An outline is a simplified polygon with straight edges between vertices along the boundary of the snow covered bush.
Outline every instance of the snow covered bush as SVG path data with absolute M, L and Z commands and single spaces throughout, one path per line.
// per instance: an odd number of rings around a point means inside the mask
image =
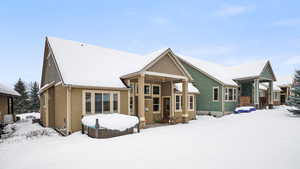
M 296 71 L 293 84 L 292 89 L 292 94 L 289 98 L 288 102 L 286 103 L 290 106 L 291 106 L 293 107 L 289 109 L 287 109 L 291 112 L 295 114 L 300 114 L 300 70 Z

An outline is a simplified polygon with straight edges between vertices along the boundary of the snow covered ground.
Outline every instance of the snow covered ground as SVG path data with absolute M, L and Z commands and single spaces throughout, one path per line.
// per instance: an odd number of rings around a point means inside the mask
M 260 110 L 249 113 L 235 114 L 229 115 L 222 118 L 216 118 L 205 116 L 199 116 L 197 120 L 192 121 L 187 124 L 182 124 L 146 129 L 140 133 L 108 139 L 93 139 L 81 134 L 78 132 L 66 137 L 55 136 L 47 137 L 14 143 L 6 143 L 0 144 L 0 160 L 1 168 L 18 169 L 28 168 L 35 169 L 41 168 L 46 169 L 53 169 L 70 168 L 75 169 L 98 168 L 123 168 L 138 169 L 142 168 L 151 169 L 159 168 L 170 169 L 200 168 L 243 169 L 296 169 L 300 168 L 299 158 L 300 150 L 300 117 L 292 115 L 282 108 L 271 110 Z

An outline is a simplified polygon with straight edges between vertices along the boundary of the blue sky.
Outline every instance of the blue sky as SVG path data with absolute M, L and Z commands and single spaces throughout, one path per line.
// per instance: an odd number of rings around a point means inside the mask
M 292 74 L 295 69 L 300 67 L 300 1 L 292 1 L 274 0 L 270 1 L 260 0 L 217 1 L 213 0 L 207 1 L 131 1 L 50 1 L 12 1 L 2 1 L 0 7 L 0 81 L 7 84 L 13 84 L 20 77 L 26 81 L 40 81 L 45 36 L 52 36 L 99 45 L 104 47 L 127 51 L 140 54 L 145 54 L 164 47 L 170 47 L 174 52 L 228 65 L 233 65 L 245 62 L 264 59 L 270 60 L 277 76 Z

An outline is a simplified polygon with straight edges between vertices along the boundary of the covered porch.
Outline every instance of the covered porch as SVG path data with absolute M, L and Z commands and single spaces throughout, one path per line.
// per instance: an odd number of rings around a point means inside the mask
M 146 125 L 150 125 L 156 123 L 169 123 L 188 122 L 192 118 L 189 114 L 188 105 L 188 77 L 177 75 L 147 71 L 146 71 L 130 75 L 126 77 L 126 84 L 130 87 L 129 98 L 129 104 L 130 114 L 138 116 L 140 121 L 141 126 L 143 129 Z M 175 90 L 175 84 L 181 83 L 182 86 L 181 97 L 177 97 Z M 195 102 L 193 99 L 193 105 Z
M 273 92 L 273 79 L 268 79 L 260 77 L 252 77 L 254 78 L 235 79 L 239 86 L 239 105 L 242 106 L 253 106 L 260 109 L 265 108 L 267 105 L 269 108 L 273 108 L 273 101 L 274 103 L 273 97 L 274 99 Z M 261 83 L 266 84 L 267 84 L 268 87 L 266 96 L 260 97 L 259 87 Z

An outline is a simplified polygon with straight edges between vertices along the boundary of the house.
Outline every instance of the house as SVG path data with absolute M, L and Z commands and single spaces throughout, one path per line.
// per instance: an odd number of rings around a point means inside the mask
M 236 66 L 225 66 L 182 55 L 178 55 L 180 61 L 185 68 L 191 75 L 194 80 L 193 85 L 198 89 L 201 94 L 197 96 L 197 109 L 201 114 L 214 113 L 223 115 L 231 113 L 238 106 L 243 106 L 252 105 L 258 108 L 263 107 L 260 105 L 259 94 L 259 83 L 267 83 L 269 87 L 267 104 L 271 107 L 274 104 L 272 94 L 273 96 L 273 83 L 276 79 L 270 61 L 258 61 L 250 63 L 241 64 Z
M 259 85 L 259 99 L 260 103 L 259 103 L 261 106 L 261 108 L 266 108 L 268 105 L 267 100 L 268 102 L 268 85 L 263 83 Z M 279 105 L 281 104 L 280 95 L 282 90 L 281 89 L 281 88 L 274 84 L 273 85 L 273 105 Z
M 288 99 L 291 94 L 291 89 L 293 81 L 293 76 L 289 75 L 285 76 L 280 76 L 278 77 L 276 82 L 275 85 L 281 89 L 280 96 L 280 103 L 282 104 L 286 104 L 286 103 Z
M 14 111 L 13 100 L 15 97 L 20 96 L 18 92 L 17 92 L 11 88 L 7 86 L 0 83 L 0 123 L 4 121 L 4 116 L 8 114 L 10 114 L 14 115 Z
M 51 37 L 46 37 L 45 43 L 40 93 L 41 105 L 41 120 L 43 125 L 55 128 L 66 134 L 81 130 L 81 120 L 83 116 L 98 113 L 119 113 L 130 115 L 138 116 L 140 121 L 141 127 L 145 127 L 145 125 L 157 122 L 186 122 L 196 118 L 196 99 L 200 92 L 191 84 L 193 78 L 170 48 L 154 52 L 147 55 L 139 55 L 78 42 Z

